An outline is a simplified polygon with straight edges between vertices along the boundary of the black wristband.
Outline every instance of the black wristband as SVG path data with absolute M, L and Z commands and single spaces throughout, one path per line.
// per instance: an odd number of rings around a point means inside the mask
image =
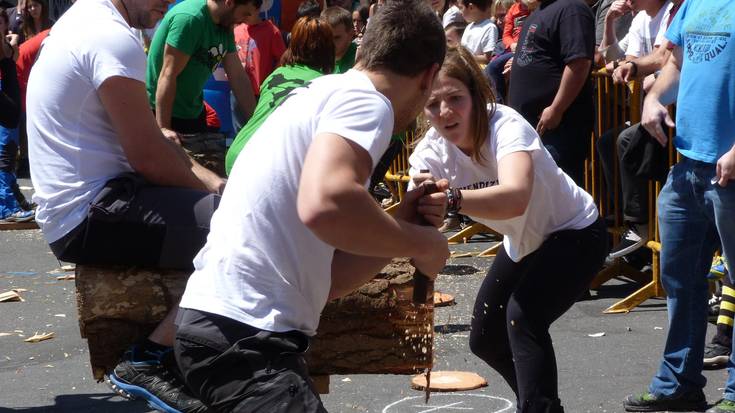
M 631 64 L 632 68 L 631 69 L 630 76 L 636 76 L 638 72 L 638 67 L 636 63 L 633 61 L 632 60 L 624 62 L 627 63 Z

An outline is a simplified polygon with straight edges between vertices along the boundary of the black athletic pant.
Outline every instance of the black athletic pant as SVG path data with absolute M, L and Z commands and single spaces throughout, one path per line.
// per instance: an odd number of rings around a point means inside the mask
M 109 181 L 97 197 L 92 202 L 86 219 L 62 238 L 50 244 L 51 250 L 60 260 L 81 264 L 117 264 L 188 270 L 193 269 L 192 260 L 205 243 L 209 230 L 210 220 L 219 203 L 220 196 L 199 190 L 177 187 L 165 187 L 149 185 L 139 174 L 127 173 Z
M 569 309 L 585 290 L 601 266 L 607 253 L 607 235 L 603 219 L 598 219 L 595 223 L 581 230 L 565 230 L 554 233 L 534 252 L 517 263 L 509 258 L 504 248 L 500 249 L 480 289 L 474 306 L 470 342 L 471 351 L 500 373 L 516 394 L 518 402 L 518 413 L 554 413 L 563 411 L 558 398 L 557 369 L 552 341 L 548 331 L 551 324 Z
M 297 331 L 278 333 L 261 330 L 222 316 L 189 309 L 181 309 L 178 318 L 178 328 L 174 345 L 175 356 L 188 388 L 206 405 L 217 412 L 320 413 L 326 412 L 309 376 L 303 354 L 308 349 L 309 337 Z
M 597 151 L 599 155 L 608 191 L 611 197 L 613 192 L 614 174 L 614 163 L 618 161 L 622 204 L 622 210 L 625 221 L 640 224 L 646 224 L 648 220 L 648 180 L 638 177 L 622 162 L 622 157 L 636 134 L 642 126 L 638 123 L 619 131 L 619 134 L 615 137 L 617 130 L 606 131 L 597 142 Z M 617 159 L 613 150 L 613 145 L 617 145 Z

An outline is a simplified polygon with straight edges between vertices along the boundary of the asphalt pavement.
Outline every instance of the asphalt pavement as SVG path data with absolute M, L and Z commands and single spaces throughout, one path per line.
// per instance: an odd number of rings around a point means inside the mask
M 74 281 L 58 279 L 67 273 L 50 251 L 39 230 L 0 231 L 0 293 L 20 287 L 25 302 L 0 302 L 0 412 L 151 412 L 144 402 L 126 400 L 113 394 L 104 383 L 96 383 L 92 377 L 86 343 L 80 336 L 77 320 Z M 552 326 L 551 332 L 555 345 L 559 375 L 559 393 L 567 412 L 623 412 L 622 400 L 627 394 L 644 391 L 658 364 L 667 328 L 665 300 L 653 298 L 626 315 L 603 315 L 602 310 L 634 291 L 639 285 L 625 279 L 613 279 L 576 304 Z M 455 295 L 457 305 L 435 309 L 435 370 L 458 370 L 475 372 L 487 379 L 489 386 L 479 390 L 451 393 L 433 393 L 429 403 L 424 405 L 423 393 L 410 388 L 410 376 L 388 375 L 331 376 L 330 393 L 322 396 L 329 412 L 381 412 L 388 413 L 471 412 L 494 413 L 515 411 L 514 398 L 509 388 L 497 374 L 469 351 L 468 342 L 470 316 L 475 294 L 493 259 L 472 257 L 452 259 L 436 282 L 437 290 Z M 726 377 L 725 370 L 704 371 L 709 383 L 704 391 L 711 404 L 720 398 Z M 452 247 L 453 252 L 480 251 L 492 244 L 490 239 L 478 237 L 470 242 Z M 52 339 L 36 343 L 25 343 L 24 339 L 42 332 L 54 332 Z M 26 179 L 20 185 L 30 185 Z

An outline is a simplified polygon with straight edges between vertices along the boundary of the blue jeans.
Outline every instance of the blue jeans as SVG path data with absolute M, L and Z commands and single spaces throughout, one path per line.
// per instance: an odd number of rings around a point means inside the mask
M 504 67 L 508 60 L 515 55 L 511 52 L 507 52 L 498 56 L 489 63 L 484 70 L 486 76 L 494 88 L 495 95 L 497 103 L 503 103 L 506 95 L 506 89 L 505 78 L 503 74 Z
M 735 180 L 724 188 L 710 182 L 716 174 L 715 165 L 683 158 L 672 169 L 657 201 L 659 229 L 662 243 L 661 258 L 661 280 L 667 295 L 669 328 L 661 365 L 650 386 L 650 392 L 657 396 L 676 397 L 685 392 L 698 391 L 705 386 L 706 380 L 702 373 L 707 316 L 708 283 L 705 277 L 711 265 L 712 255 L 721 243 L 725 256 L 735 256 L 735 219 L 731 216 L 735 210 Z M 735 401 L 735 381 L 731 366 L 727 389 L 734 389 L 729 393 Z

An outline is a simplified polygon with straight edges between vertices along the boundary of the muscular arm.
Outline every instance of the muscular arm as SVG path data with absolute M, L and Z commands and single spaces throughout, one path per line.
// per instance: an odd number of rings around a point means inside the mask
M 648 132 L 660 142 L 664 147 L 668 139 L 663 130 L 661 123 L 665 122 L 668 126 L 673 127 L 674 123 L 669 114 L 665 106 L 675 102 L 678 92 L 678 88 L 681 71 L 681 64 L 683 57 L 681 48 L 676 46 L 666 64 L 662 70 L 661 74 L 646 97 L 644 103 L 641 122 Z
M 527 152 L 513 152 L 501 158 L 498 164 L 498 185 L 476 190 L 462 190 L 462 196 L 461 213 L 474 217 L 495 220 L 501 220 L 510 219 L 522 215 L 527 208 L 532 192 L 534 180 L 534 168 L 531 154 Z
M 396 219 L 385 213 L 372 198 L 364 187 L 364 183 L 371 176 L 372 162 L 367 151 L 355 143 L 338 135 L 326 133 L 316 136 L 307 153 L 302 171 L 297 200 L 298 214 L 301 220 L 317 237 L 341 251 L 335 255 L 332 267 L 332 298 L 343 295 L 372 278 L 376 269 L 385 264 L 388 258 L 401 256 L 412 257 L 425 274 L 432 277 L 441 269 L 449 255 L 446 240 L 435 228 L 412 224 L 402 219 Z M 446 202 L 443 196 L 438 198 L 442 203 Z
M 615 30 L 615 22 L 625 13 L 629 12 L 630 10 L 625 0 L 615 0 L 610 6 L 605 16 L 603 36 L 598 50 L 602 53 L 606 61 L 616 60 L 624 56 L 624 52 L 618 45 L 619 42 Z
M 585 58 L 579 58 L 570 62 L 565 66 L 559 88 L 551 105 L 542 112 L 539 123 L 537 126 L 537 132 L 541 135 L 547 130 L 556 128 L 560 122 L 564 113 L 579 94 L 588 79 L 592 61 Z
M 231 89 L 237 100 L 243 115 L 247 118 L 251 116 L 254 110 L 256 103 L 251 84 L 236 53 L 228 53 L 223 60 L 223 66 L 228 78 Z
M 165 44 L 163 60 L 161 71 L 158 78 L 155 98 L 156 108 L 156 120 L 160 128 L 171 129 L 171 121 L 176 93 L 177 87 L 177 77 L 184 69 L 189 61 L 190 56 L 172 46 Z
M 652 53 L 634 60 L 638 68 L 636 76 L 640 78 L 650 75 L 663 68 L 668 61 L 671 54 L 669 47 L 670 43 L 667 40 Z
M 670 43 L 667 40 L 664 44 L 656 48 L 653 53 L 644 56 L 639 58 L 635 58 L 627 57 L 626 60 L 634 62 L 637 68 L 635 76 L 631 75 L 633 68 L 632 63 L 622 63 L 613 73 L 613 80 L 618 83 L 627 82 L 633 80 L 633 77 L 638 78 L 643 78 L 663 68 L 670 57 L 671 53 L 668 47 Z
M 551 105 L 564 113 L 578 95 L 587 81 L 590 72 L 591 62 L 589 59 L 582 58 L 571 61 L 567 64 L 564 69 L 559 89 L 556 94 L 554 99 Z
M 178 145 L 164 138 L 153 117 L 148 105 L 144 83 L 130 78 L 115 76 L 104 81 L 98 90 L 99 97 L 108 114 L 129 162 L 133 169 L 154 184 L 185 187 L 206 190 L 212 192 L 218 192 L 223 184 L 222 179 L 192 160 Z

